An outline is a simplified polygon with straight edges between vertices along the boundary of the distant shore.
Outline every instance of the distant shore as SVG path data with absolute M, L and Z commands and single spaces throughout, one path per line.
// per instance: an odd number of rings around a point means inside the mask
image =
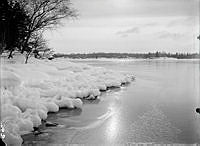
M 199 59 L 200 57 L 200 55 L 197 53 L 172 53 L 158 52 L 152 53 L 148 52 L 150 53 L 90 53 L 86 54 L 78 53 L 67 54 L 59 53 L 53 55 L 53 57 L 57 58 L 62 57 L 66 58 L 79 59 L 86 59 L 93 58 L 91 59 L 106 58 L 125 59 L 150 59 L 167 58 L 184 59 Z

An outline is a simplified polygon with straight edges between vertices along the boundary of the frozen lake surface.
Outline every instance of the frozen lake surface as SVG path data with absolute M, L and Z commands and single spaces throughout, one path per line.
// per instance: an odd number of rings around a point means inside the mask
M 65 143 L 84 144 L 121 144 L 138 142 L 147 143 L 185 143 L 187 144 L 200 143 L 200 115 L 195 114 L 195 108 L 200 107 L 199 90 L 199 71 L 200 67 L 199 60 L 98 60 L 92 59 L 94 60 L 71 60 L 74 62 L 79 62 L 88 64 L 94 66 L 104 67 L 113 70 L 127 72 L 134 75 L 137 78 L 129 85 L 125 86 L 120 89 L 115 89 L 102 93 L 101 98 L 96 100 L 85 101 L 82 110 L 78 109 L 72 110 L 66 109 L 62 109 L 57 113 L 49 114 L 47 121 L 54 122 L 60 124 L 56 127 L 47 127 L 41 126 L 41 131 L 45 133 L 35 136 L 31 134 L 23 136 L 25 143 L 34 144 L 34 143 L 45 144 L 61 144 Z

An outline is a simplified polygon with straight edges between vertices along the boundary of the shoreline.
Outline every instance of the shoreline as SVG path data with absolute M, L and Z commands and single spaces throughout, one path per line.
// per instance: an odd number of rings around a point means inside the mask
M 23 141 L 22 146 L 23 145 L 30 144 L 32 143 L 26 142 L 27 141 L 31 140 L 32 140 L 38 136 L 43 135 L 44 135 L 45 138 L 45 134 L 48 135 L 48 131 L 47 129 L 50 128 L 54 128 L 61 127 L 71 130 L 77 130 L 75 129 L 68 129 L 71 127 L 65 127 L 65 125 L 61 125 L 58 123 L 53 122 L 45 120 L 42 120 L 42 124 L 38 127 L 35 127 L 35 130 L 29 133 L 22 135 Z M 112 86 L 113 87 L 107 87 L 107 89 L 101 91 L 101 95 L 100 96 L 108 91 L 114 92 L 115 89 L 120 89 L 122 87 L 126 87 L 130 85 L 132 83 L 122 83 L 120 87 L 116 87 Z M 48 116 L 50 115 L 53 116 L 57 113 L 58 113 L 63 110 L 64 111 L 69 112 L 67 111 L 81 110 L 80 108 L 76 108 L 72 109 L 68 108 L 60 108 L 58 112 L 54 113 L 56 112 L 50 112 L 49 111 Z M 93 101 L 97 101 L 98 99 L 99 98 L 92 99 L 82 98 L 83 104 L 87 104 L 87 102 Z M 77 116 L 75 115 L 71 115 L 70 117 Z M 135 80 L 134 78 L 133 81 Z M 47 132 L 45 131 L 47 130 Z M 25 142 L 24 140 L 26 140 Z M 48 120 L 48 117 L 47 118 Z
M 5 142 L 9 144 L 19 144 L 23 141 L 20 136 L 34 128 L 34 131 L 38 129 L 33 127 L 38 127 L 42 124 L 41 121 L 47 118 L 49 112 L 58 112 L 62 108 L 68 108 L 72 109 L 77 108 L 82 108 L 83 103 L 81 99 L 93 100 L 97 98 L 102 92 L 114 88 L 119 88 L 123 85 L 127 83 L 132 82 L 134 78 L 132 75 L 126 75 L 122 73 L 118 73 L 110 70 L 105 69 L 76 63 L 68 62 L 67 60 L 57 59 L 53 61 L 36 60 L 32 59 L 29 64 L 14 63 L 5 65 L 5 63 L 3 67 L 3 74 L 1 77 L 2 82 L 1 89 L 2 99 L 3 117 L 2 121 L 5 127 L 12 127 L 15 133 L 14 138 L 11 134 L 9 129 L 5 128 L 7 131 L 5 132 L 6 136 Z M 48 126 L 53 126 L 50 122 Z M 12 117 L 17 117 L 13 120 Z M 71 91 L 68 89 L 73 89 Z M 18 127 L 20 129 L 18 132 Z

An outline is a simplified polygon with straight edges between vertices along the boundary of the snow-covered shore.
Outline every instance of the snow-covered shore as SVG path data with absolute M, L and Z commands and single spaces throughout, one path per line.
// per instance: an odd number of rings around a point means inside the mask
M 47 112 L 58 112 L 60 108 L 81 108 L 83 104 L 81 100 L 82 98 L 89 99 L 94 99 L 100 95 L 102 90 L 105 90 L 109 87 L 120 87 L 122 84 L 131 82 L 133 77 L 124 73 L 116 72 L 98 67 L 92 67 L 88 65 L 69 62 L 65 59 L 56 59 L 51 61 L 47 60 L 37 60 L 33 58 L 30 59 L 28 64 L 24 64 L 19 61 L 14 60 L 9 61 L 1 58 L 1 121 L 5 129 L 4 133 L 5 137 L 4 141 L 8 144 L 22 145 L 22 141 L 21 135 L 33 131 L 33 127 L 38 127 L 41 123 L 41 121 L 47 119 Z

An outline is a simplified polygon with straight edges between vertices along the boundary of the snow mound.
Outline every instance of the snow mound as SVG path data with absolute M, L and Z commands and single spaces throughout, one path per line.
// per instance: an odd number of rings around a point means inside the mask
M 2 71 L 1 74 L 1 82 L 0 87 L 3 88 L 1 87 L 6 88 L 8 88 L 18 86 L 21 84 L 21 80 L 20 80 L 19 76 L 14 73 L 10 71 Z
M 21 145 L 23 140 L 20 135 L 32 131 L 34 127 L 38 127 L 41 123 L 41 120 L 46 120 L 48 112 L 58 112 L 60 108 L 82 108 L 83 103 L 81 99 L 83 98 L 88 99 L 94 99 L 102 93 L 100 91 L 108 89 L 110 87 L 120 87 L 122 84 L 131 82 L 132 78 L 124 73 L 116 72 L 102 68 L 89 66 L 89 65 L 73 63 L 68 61 L 64 59 L 56 59 L 52 61 L 44 60 L 39 60 L 31 59 L 28 64 L 17 63 L 17 61 L 13 61 L 16 63 L 8 63 L 8 61 L 4 61 L 2 69 L 0 78 L 1 82 L 1 104 L 2 110 L 1 119 L 3 124 L 5 128 L 4 134 L 6 135 L 5 142 L 8 144 Z

